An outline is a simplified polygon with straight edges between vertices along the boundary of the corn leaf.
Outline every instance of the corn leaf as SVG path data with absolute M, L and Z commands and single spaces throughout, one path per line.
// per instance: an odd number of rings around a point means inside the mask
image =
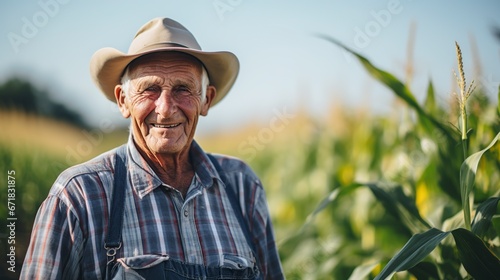
M 453 230 L 452 233 L 456 243 L 460 259 L 464 267 L 471 276 L 476 279 L 500 279 L 500 259 L 497 257 L 489 250 L 481 239 L 473 233 L 465 229 L 459 228 L 460 229 Z
M 424 106 L 427 112 L 428 112 L 432 113 L 437 111 L 437 105 L 435 97 L 435 93 L 433 85 L 434 84 L 430 81 L 429 81 L 426 98 L 424 102 Z
M 326 198 L 322 200 L 312 213 L 308 216 L 305 223 L 303 227 L 307 226 L 310 222 L 312 222 L 318 213 L 319 213 L 326 208 L 329 204 L 337 199 L 341 194 L 348 193 L 357 188 L 363 185 L 358 183 L 354 183 L 343 187 L 339 187 L 330 192 L 330 193 Z
M 432 228 L 427 231 L 413 236 L 404 246 L 389 262 L 375 279 L 386 279 L 392 276 L 395 272 L 407 270 L 415 266 L 431 253 L 444 238 L 449 235 L 450 232 L 444 232 L 436 228 Z
M 499 84 L 498 91 L 498 101 L 497 110 L 497 114 L 500 115 L 500 86 Z
M 469 198 L 474 186 L 475 176 L 478 167 L 479 161 L 484 153 L 492 147 L 499 140 L 500 136 L 500 131 L 496 136 L 486 148 L 480 151 L 475 153 L 470 156 L 462 163 L 460 171 L 460 186 L 462 202 L 462 207 L 463 205 L 465 223 L 466 227 L 470 228 L 471 223 L 470 210 L 470 205 Z
M 358 183 L 354 183 L 349 185 L 337 188 L 330 192 L 327 197 L 322 200 L 314 210 L 314 211 L 307 216 L 306 220 L 298 231 L 295 232 L 286 238 L 280 241 L 280 246 L 286 243 L 291 242 L 302 235 L 309 227 L 319 213 L 325 209 L 329 204 L 335 201 L 339 196 L 344 195 L 349 193 L 355 189 L 363 185 Z
M 381 185 L 374 183 L 367 183 L 367 185 L 374 195 L 387 211 L 397 219 L 402 221 L 412 233 L 416 233 L 424 231 L 430 228 L 430 226 L 420 215 L 413 199 L 407 197 L 402 190 L 400 186 L 387 190 L 381 187 Z
M 437 280 L 441 278 L 439 275 L 436 265 L 434 264 L 435 263 L 422 261 L 416 265 L 412 268 L 408 269 L 408 271 L 412 274 L 418 279 L 420 279 Z
M 434 88 L 432 82 L 430 81 L 428 85 L 426 99 L 425 99 L 423 107 L 425 111 L 432 115 L 436 115 L 438 110 L 438 107 L 435 98 Z M 419 115 L 419 123 L 427 132 L 431 132 L 434 128 L 431 121 L 423 116 Z
M 475 217 L 472 224 L 472 232 L 481 237 L 482 237 L 491 226 L 492 222 L 491 220 L 494 214 L 496 214 L 498 202 L 500 201 L 500 197 L 491 197 L 480 204 L 477 208 Z
M 398 79 L 390 73 L 376 67 L 370 61 L 353 50 L 349 48 L 337 40 L 329 36 L 320 34 L 319 37 L 341 47 L 356 57 L 368 72 L 370 75 L 391 89 L 397 96 L 403 100 L 418 113 L 418 115 L 427 119 L 446 136 L 450 139 L 454 139 L 453 138 L 448 128 L 431 115 L 426 112 L 418 103 L 411 91 Z

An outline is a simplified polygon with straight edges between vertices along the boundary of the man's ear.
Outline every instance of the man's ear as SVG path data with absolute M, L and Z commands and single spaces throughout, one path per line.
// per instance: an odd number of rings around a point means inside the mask
M 122 86 L 120 85 L 116 85 L 114 91 L 116 102 L 121 113 L 124 118 L 129 118 L 130 116 L 130 112 L 126 103 L 126 98 L 125 93 L 122 89 Z
M 214 86 L 210 85 L 207 88 L 206 94 L 205 103 L 202 104 L 202 108 L 200 114 L 200 115 L 205 116 L 208 114 L 208 111 L 216 95 L 216 89 Z

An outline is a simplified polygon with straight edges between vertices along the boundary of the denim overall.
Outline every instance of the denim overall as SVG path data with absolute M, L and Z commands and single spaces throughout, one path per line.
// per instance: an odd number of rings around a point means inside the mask
M 262 279 L 257 263 L 253 267 L 244 267 L 206 266 L 198 264 L 191 264 L 172 259 L 167 256 L 149 255 L 118 259 L 115 258 L 117 252 L 121 247 L 121 233 L 123 222 L 123 216 L 124 198 L 126 182 L 126 146 L 122 146 L 117 149 L 115 164 L 114 186 L 109 223 L 109 231 L 105 243 L 108 260 L 106 270 L 106 279 L 120 280 L 121 279 L 131 279 L 135 280 L 144 279 L 170 279 L 174 280 L 181 279 L 208 279 L 206 280 L 227 279 L 255 280 Z M 217 161 L 210 155 L 208 155 L 228 189 L 229 199 L 240 224 L 243 228 L 247 241 L 255 256 L 255 246 L 250 240 L 248 227 L 243 217 L 241 210 L 236 202 L 236 195 L 233 188 L 227 184 L 228 180 L 223 176 L 221 168 Z

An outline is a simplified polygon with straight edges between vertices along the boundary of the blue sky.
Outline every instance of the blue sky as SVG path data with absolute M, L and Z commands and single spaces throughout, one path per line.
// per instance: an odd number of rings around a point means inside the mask
M 193 32 L 204 50 L 229 50 L 239 56 L 241 68 L 237 82 L 228 96 L 210 111 L 209 116 L 201 121 L 199 131 L 206 132 L 236 126 L 254 119 L 266 122 L 277 112 L 292 112 L 302 105 L 318 115 L 324 114 L 335 103 L 353 107 L 363 105 L 376 112 L 386 110 L 393 105 L 393 96 L 389 91 L 367 76 L 357 61 L 340 49 L 314 35 L 320 33 L 333 37 L 369 58 L 373 63 L 403 79 L 410 27 L 413 21 L 416 26 L 414 52 L 415 76 L 411 85 L 418 99 L 422 99 L 429 79 L 434 82 L 439 100 L 446 102 L 452 90 L 453 72 L 456 66 L 454 41 L 461 45 L 464 56 L 464 66 L 469 81 L 474 78 L 485 86 L 493 100 L 497 98 L 494 90 L 500 81 L 500 41 L 493 36 L 493 27 L 500 27 L 500 2 L 496 0 L 473 1 L 469 0 L 418 1 L 404 0 L 364 1 L 305 1 L 263 0 L 103 1 L 58 0 L 21 1 L 7 0 L 0 3 L 0 48 L 2 55 L 0 62 L 0 81 L 17 74 L 31 79 L 39 86 L 52 92 L 56 98 L 82 113 L 88 121 L 96 125 L 104 121 L 121 121 L 120 116 L 114 106 L 101 95 L 89 77 L 89 59 L 95 51 L 104 47 L 113 47 L 125 52 L 138 28 L 153 17 L 170 17 L 180 22 Z M 474 77 L 473 40 L 476 44 L 482 68 L 481 77 Z

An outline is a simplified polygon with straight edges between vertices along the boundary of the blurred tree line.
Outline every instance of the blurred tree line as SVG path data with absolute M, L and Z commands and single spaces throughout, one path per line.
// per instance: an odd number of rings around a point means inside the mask
M 10 78 L 0 85 L 0 110 L 13 110 L 44 117 L 55 119 L 69 123 L 85 129 L 89 128 L 89 126 L 83 119 L 81 115 L 62 104 L 52 99 L 47 91 L 38 88 L 28 81 L 18 77 Z

